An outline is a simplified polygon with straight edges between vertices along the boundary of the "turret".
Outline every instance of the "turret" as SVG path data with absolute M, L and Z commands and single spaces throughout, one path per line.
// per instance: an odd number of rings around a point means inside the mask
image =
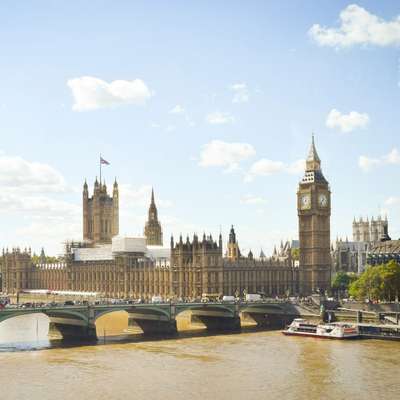
M 100 244 L 111 243 L 112 237 L 118 235 L 119 231 L 119 209 L 118 188 L 114 182 L 113 198 L 107 194 L 107 187 L 105 181 L 99 182 L 97 176 L 94 183 L 93 197 L 89 197 L 87 181 L 85 180 L 83 187 L 83 240 L 92 242 L 94 244 Z
M 86 179 L 85 179 L 83 187 L 83 196 L 87 198 L 88 196 L 88 187 Z
M 228 259 L 232 261 L 235 261 L 239 259 L 240 255 L 240 251 L 238 243 L 236 238 L 236 234 L 233 225 L 232 225 L 230 230 L 229 239 L 227 247 L 228 253 Z

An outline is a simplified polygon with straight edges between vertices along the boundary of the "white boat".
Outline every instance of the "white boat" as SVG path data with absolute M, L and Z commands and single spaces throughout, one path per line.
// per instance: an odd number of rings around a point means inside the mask
M 287 329 L 282 332 L 284 335 L 300 336 L 324 338 L 333 339 L 353 339 L 359 337 L 358 327 L 352 324 L 339 322 L 333 323 L 316 324 L 309 322 L 305 319 L 297 318 L 289 325 Z

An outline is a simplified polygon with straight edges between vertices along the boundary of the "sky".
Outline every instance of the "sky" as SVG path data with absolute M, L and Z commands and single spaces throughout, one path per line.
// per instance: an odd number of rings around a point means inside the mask
M 3 0 L 0 8 L 0 247 L 31 246 L 37 252 L 43 246 L 48 254 L 60 254 L 63 241 L 82 238 L 82 185 L 86 178 L 91 191 L 99 168 L 99 153 L 111 164 L 103 167 L 103 176 L 110 189 L 116 176 L 120 186 L 120 235 L 141 236 L 153 186 L 167 246 L 170 236 L 212 233 L 215 238 L 221 230 L 226 243 L 230 226 L 234 225 L 242 252 L 271 253 L 274 245 L 284 240 L 297 238 L 296 194 L 313 131 L 324 174 L 329 181 L 332 193 L 331 238 L 351 236 L 353 217 L 388 215 L 390 236 L 400 238 L 400 188 L 398 184 L 400 165 L 399 123 L 400 113 L 400 5 L 398 1 L 359 1 L 355 4 L 340 0 L 220 1 L 20 1 Z

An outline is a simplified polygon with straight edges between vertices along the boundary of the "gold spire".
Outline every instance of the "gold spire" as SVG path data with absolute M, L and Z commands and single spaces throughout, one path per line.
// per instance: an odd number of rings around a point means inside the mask
M 321 168 L 321 162 L 316 149 L 315 145 L 314 136 L 314 132 L 312 135 L 312 141 L 309 152 L 306 162 L 306 170 L 309 171 L 319 171 Z

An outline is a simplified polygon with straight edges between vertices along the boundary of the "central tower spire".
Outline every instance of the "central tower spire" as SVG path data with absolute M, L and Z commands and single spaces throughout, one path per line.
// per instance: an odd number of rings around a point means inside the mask
M 145 226 L 144 230 L 144 234 L 146 238 L 146 243 L 149 245 L 163 245 L 163 238 L 161 225 L 158 219 L 158 213 L 154 197 L 154 190 L 152 187 L 151 196 L 151 200 L 148 213 L 148 219 Z

